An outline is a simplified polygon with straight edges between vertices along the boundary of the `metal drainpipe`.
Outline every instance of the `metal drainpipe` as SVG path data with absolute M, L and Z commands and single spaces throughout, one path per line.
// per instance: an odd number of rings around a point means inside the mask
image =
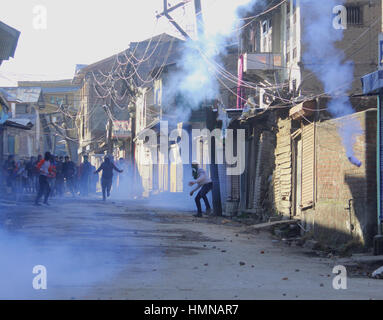
M 349 199 L 348 202 L 348 208 L 347 208 L 349 212 L 349 216 L 350 232 L 350 236 L 353 237 L 353 232 L 355 228 L 354 224 L 352 222 L 352 206 L 354 199 Z

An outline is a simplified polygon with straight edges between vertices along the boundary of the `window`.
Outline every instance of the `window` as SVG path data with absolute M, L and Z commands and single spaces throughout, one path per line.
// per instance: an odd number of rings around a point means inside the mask
M 267 19 L 262 22 L 261 29 L 262 30 L 261 43 L 260 51 L 263 52 L 272 52 L 272 23 L 271 19 Z
M 262 33 L 265 34 L 268 32 L 268 22 L 266 19 L 264 22 L 263 20 L 262 27 Z
M 362 25 L 363 23 L 363 19 L 362 10 L 360 6 L 348 6 L 347 9 L 347 24 L 350 25 Z

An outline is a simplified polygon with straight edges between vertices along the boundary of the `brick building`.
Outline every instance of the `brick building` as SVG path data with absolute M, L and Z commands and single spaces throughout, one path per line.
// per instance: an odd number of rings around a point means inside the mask
M 343 38 L 335 44 L 345 58 L 355 64 L 352 84 L 345 93 L 356 113 L 336 118 L 327 110 L 331 96 L 324 92 L 323 84 L 311 70 L 307 55 L 308 49 L 305 34 L 311 18 L 302 14 L 304 2 L 298 0 L 293 1 L 268 2 L 261 7 L 257 6 L 247 16 L 255 18 L 243 28 L 241 45 L 243 62 L 242 77 L 249 83 L 254 84 L 253 88 L 247 85 L 240 91 L 247 104 L 242 116 L 233 121 L 231 125 L 245 128 L 247 132 L 246 172 L 240 177 L 239 190 L 233 190 L 234 194 L 239 193 L 239 212 L 247 211 L 257 215 L 262 221 L 275 214 L 287 218 L 301 219 L 303 229 L 312 232 L 315 237 L 334 244 L 339 244 L 351 239 L 356 239 L 364 245 L 369 246 L 376 231 L 377 214 L 376 205 L 376 97 L 361 97 L 362 89 L 360 78 L 365 74 L 376 70 L 378 61 L 378 35 L 381 30 L 382 1 L 361 2 L 349 0 L 345 2 L 346 13 L 342 20 L 347 20 L 347 29 L 343 30 Z M 354 147 L 355 156 L 363 161 L 360 167 L 351 164 L 347 157 L 338 130 L 351 120 L 361 124 L 362 131 Z M 311 61 L 316 64 L 326 66 L 326 61 Z

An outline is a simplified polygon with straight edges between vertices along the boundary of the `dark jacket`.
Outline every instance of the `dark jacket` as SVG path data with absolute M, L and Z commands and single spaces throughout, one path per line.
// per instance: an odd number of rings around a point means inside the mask
M 102 175 L 102 179 L 106 180 L 108 179 L 112 179 L 113 177 L 113 170 L 115 170 L 118 172 L 122 172 L 122 170 L 120 170 L 111 162 L 103 162 L 100 167 L 96 172 L 97 173 L 101 171 L 101 170 L 103 171 Z
M 74 176 L 76 172 L 76 170 L 74 162 L 70 161 L 66 162 L 64 162 L 62 167 L 62 171 L 64 175 L 65 178 L 70 178 Z

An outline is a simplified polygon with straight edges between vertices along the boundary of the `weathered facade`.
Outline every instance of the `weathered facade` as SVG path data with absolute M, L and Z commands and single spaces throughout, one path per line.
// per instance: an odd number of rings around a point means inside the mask
M 78 116 L 79 136 L 79 154 L 89 153 L 91 157 L 106 153 L 120 155 L 120 150 L 115 150 L 113 143 L 117 137 L 113 135 L 114 121 L 130 121 L 127 127 L 136 123 L 130 119 L 135 115 L 135 100 L 139 98 L 138 88 L 146 88 L 151 82 L 150 70 L 164 64 L 172 53 L 172 48 L 179 39 L 163 34 L 137 43 L 131 43 L 128 49 L 120 53 L 88 66 L 83 66 L 76 73 L 72 83 L 81 87 L 80 98 L 80 111 Z M 125 143 L 119 147 L 125 148 L 123 153 L 127 158 L 132 158 L 132 137 L 128 136 L 123 139 Z
M 339 244 L 354 239 L 365 245 L 370 246 L 376 231 L 376 108 L 376 97 L 358 97 L 362 91 L 360 76 L 377 69 L 377 41 L 381 26 L 382 7 L 380 1 L 361 2 L 355 1 L 346 1 L 347 15 L 347 28 L 344 32 L 343 40 L 336 45 L 354 65 L 354 81 L 348 91 L 350 102 L 357 113 L 336 119 L 328 113 L 327 108 L 330 97 L 324 93 L 323 85 L 305 65 L 305 52 L 304 32 L 309 22 L 302 14 L 302 1 L 282 1 L 260 16 L 244 30 L 242 37 L 243 59 L 243 78 L 254 83 L 254 89 L 247 88 L 243 91 L 245 100 L 252 96 L 255 104 L 243 114 L 236 122 L 248 131 L 247 172 L 241 176 L 239 210 L 259 214 L 261 220 L 276 214 L 288 219 L 292 218 L 301 220 L 303 229 L 326 242 Z M 355 156 L 362 161 L 362 166 L 357 167 L 348 160 L 339 133 L 340 128 L 350 121 L 359 121 L 363 129 L 354 147 Z M 373 50 L 360 50 L 367 47 Z
M 34 87 L 40 87 L 41 89 L 44 108 L 41 108 L 40 113 L 44 123 L 46 135 L 44 141 L 44 150 L 56 155 L 69 155 L 72 160 L 77 162 L 78 136 L 78 131 L 75 125 L 75 121 L 76 115 L 79 110 L 79 87 L 73 85 L 71 79 L 66 80 L 46 81 L 19 81 L 18 86 L 23 88 Z
M 41 88 L 37 87 L 20 88 L 18 87 L 7 87 L 5 88 L 1 88 L 5 98 L 10 106 L 8 121 L 16 124 L 13 128 L 20 127 L 30 127 L 30 130 L 21 132 L 11 128 L 6 134 L 3 134 L 3 157 L 10 155 L 18 155 L 19 158 L 27 158 L 42 153 L 44 150 L 44 128 L 42 118 L 39 111 L 44 107 L 43 100 L 41 92 Z
M 15 29 L 0 21 L 0 66 L 4 60 L 9 60 L 10 57 L 14 57 L 20 33 L 19 31 Z

